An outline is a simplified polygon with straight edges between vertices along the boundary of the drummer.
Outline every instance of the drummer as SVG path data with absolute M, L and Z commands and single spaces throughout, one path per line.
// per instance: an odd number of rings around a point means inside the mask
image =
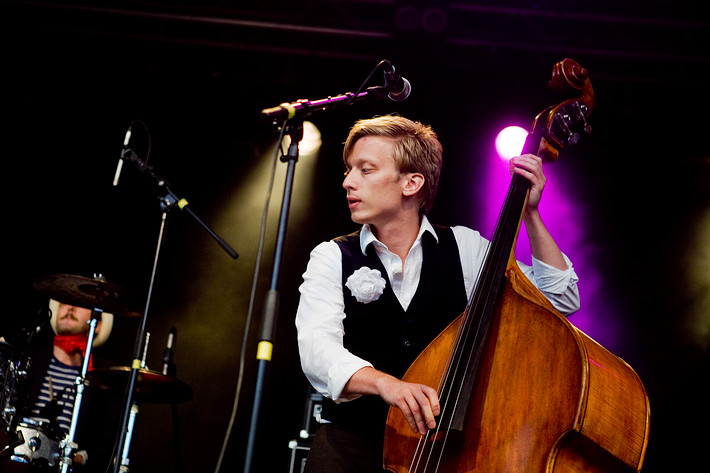
M 50 308 L 52 315 L 50 322 L 56 335 L 53 340 L 52 355 L 44 375 L 40 391 L 33 396 L 32 415 L 42 417 L 42 412 L 57 406 L 51 418 L 56 420 L 58 424 L 63 430 L 68 432 L 71 424 L 74 401 L 74 382 L 81 372 L 87 345 L 92 311 L 88 309 L 79 307 L 50 300 Z M 104 313 L 97 324 L 93 347 L 100 346 L 108 339 L 112 326 L 113 314 Z M 89 359 L 89 370 L 92 369 L 93 359 Z
M 54 333 L 51 344 L 33 348 L 31 352 L 32 367 L 29 382 L 28 394 L 23 411 L 23 417 L 35 420 L 47 421 L 53 434 L 63 439 L 70 429 L 76 393 L 75 382 L 81 373 L 88 342 L 92 310 L 51 300 L 49 306 L 52 313 L 50 323 Z M 109 440 L 108 445 L 100 446 L 100 451 L 112 447 L 110 440 L 115 433 L 115 429 L 108 432 L 97 432 L 96 429 L 106 431 L 110 423 L 106 418 L 118 418 L 120 399 L 108 399 L 104 391 L 93 392 L 87 387 L 83 396 L 76 439 L 79 447 L 73 459 L 73 465 L 87 465 L 82 471 L 103 471 L 106 465 L 102 454 L 95 455 L 90 447 L 82 443 L 83 438 L 90 444 L 101 438 Z M 97 324 L 92 347 L 97 347 L 105 343 L 109 337 L 113 323 L 113 314 L 102 313 Z M 106 364 L 96 360 L 92 352 L 89 361 L 89 370 Z M 89 455 L 93 460 L 88 463 Z

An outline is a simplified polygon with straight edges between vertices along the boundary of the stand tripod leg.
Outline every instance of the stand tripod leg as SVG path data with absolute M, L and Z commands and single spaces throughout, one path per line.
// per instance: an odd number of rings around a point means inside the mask
M 138 405 L 134 403 L 131 408 L 130 415 L 126 435 L 126 439 L 122 453 L 120 471 L 123 472 L 129 472 L 129 465 L 130 461 L 129 457 L 129 453 L 132 435 L 136 417 L 139 411 Z

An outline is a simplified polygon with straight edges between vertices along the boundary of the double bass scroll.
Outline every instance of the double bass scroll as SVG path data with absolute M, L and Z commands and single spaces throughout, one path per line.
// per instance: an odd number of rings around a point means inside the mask
M 641 470 L 648 440 L 650 409 L 644 385 L 631 367 L 572 325 L 523 274 L 515 262 L 514 246 L 529 187 L 528 181 L 516 174 L 512 179 L 510 189 L 476 288 L 466 310 L 426 347 L 404 375 L 403 380 L 437 387 L 442 408 L 435 430 L 424 436 L 412 432 L 400 410 L 390 407 L 385 433 L 384 468 L 395 473 L 567 473 L 575 472 L 617 473 Z M 535 118 L 523 151 L 537 154 L 549 161 L 557 159 L 560 150 L 591 130 L 586 119 L 592 111 L 594 97 L 587 71 L 569 58 L 554 65 L 550 87 L 567 95 L 563 101 L 546 109 Z

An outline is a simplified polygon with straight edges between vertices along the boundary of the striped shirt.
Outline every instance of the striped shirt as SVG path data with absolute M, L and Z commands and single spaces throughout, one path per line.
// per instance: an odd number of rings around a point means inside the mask
M 57 422 L 62 429 L 68 432 L 70 428 L 74 405 L 75 393 L 75 382 L 81 373 L 81 366 L 70 366 L 62 363 L 53 356 L 43 381 L 42 387 L 38 398 L 35 402 L 32 411 L 33 416 L 43 417 L 40 414 L 41 409 L 45 407 L 50 400 L 55 399 L 61 410 L 57 418 Z

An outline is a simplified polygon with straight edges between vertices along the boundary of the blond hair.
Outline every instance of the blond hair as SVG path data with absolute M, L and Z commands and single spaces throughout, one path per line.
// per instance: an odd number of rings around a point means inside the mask
M 419 193 L 420 203 L 420 213 L 427 214 L 431 209 L 438 187 L 442 163 L 442 155 L 443 149 L 436 134 L 430 126 L 396 115 L 387 115 L 357 121 L 351 129 L 344 146 L 343 153 L 343 158 L 346 163 L 353 150 L 356 141 L 365 136 L 380 136 L 392 138 L 396 140 L 393 147 L 393 157 L 399 172 L 404 173 L 416 172 L 424 175 L 424 184 Z

